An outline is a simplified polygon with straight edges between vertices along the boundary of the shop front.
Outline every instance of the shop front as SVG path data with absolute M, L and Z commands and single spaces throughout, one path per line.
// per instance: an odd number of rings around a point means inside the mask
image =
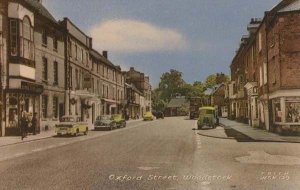
M 277 97 L 272 99 L 272 121 L 273 127 L 275 132 L 280 133 L 289 133 L 300 134 L 300 97 L 294 97 L 290 96 L 292 97 Z
M 35 113 L 38 121 L 40 120 L 40 96 L 43 92 L 43 86 L 33 83 L 22 81 L 20 89 L 9 89 L 5 91 L 6 104 L 5 109 L 5 136 L 20 136 L 20 119 L 23 111 L 25 112 L 25 116 L 29 123 L 28 132 L 36 134 L 40 132 L 40 127 L 39 123 L 35 128 L 34 132 L 30 125 L 30 124 Z

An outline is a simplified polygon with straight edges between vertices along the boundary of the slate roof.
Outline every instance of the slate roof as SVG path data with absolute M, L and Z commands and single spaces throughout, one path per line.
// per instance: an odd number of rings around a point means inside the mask
M 170 108 L 175 108 L 179 107 L 184 106 L 184 105 L 189 107 L 189 103 L 187 99 L 185 98 L 174 98 L 168 103 L 167 107 Z
M 115 65 L 111 62 L 98 52 L 96 50 L 92 49 L 91 51 L 90 49 L 90 54 L 96 58 L 100 60 L 104 63 L 119 70 L 121 70 L 120 66 L 117 66 Z
M 33 8 L 35 12 L 45 17 L 51 21 L 55 23 L 57 23 L 56 19 L 52 16 L 48 10 L 41 4 L 43 3 L 39 3 L 38 0 L 22 0 L 25 2 L 32 8 Z

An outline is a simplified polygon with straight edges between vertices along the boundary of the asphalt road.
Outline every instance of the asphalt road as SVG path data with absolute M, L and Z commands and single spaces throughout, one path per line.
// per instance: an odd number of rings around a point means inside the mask
M 229 129 L 224 129 L 220 127 L 198 131 L 194 129 L 196 121 L 179 117 L 147 122 L 138 122 L 131 124 L 126 128 L 117 130 L 111 132 L 93 131 L 87 136 L 71 138 L 64 137 L 60 138 L 55 137 L 39 141 L 0 148 L 0 189 L 96 189 L 107 190 L 111 189 L 130 190 L 146 190 L 163 189 L 161 190 L 221 189 L 300 189 L 300 144 L 280 143 L 254 142 L 250 139 Z

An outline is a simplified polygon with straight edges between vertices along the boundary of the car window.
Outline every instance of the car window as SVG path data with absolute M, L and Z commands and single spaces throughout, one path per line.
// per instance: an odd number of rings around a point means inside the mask
M 200 109 L 200 114 L 204 115 L 205 114 L 214 114 L 214 110 L 210 110 L 202 109 L 201 111 Z
M 62 119 L 61 117 L 61 122 L 73 122 L 76 120 L 72 117 L 63 117 Z

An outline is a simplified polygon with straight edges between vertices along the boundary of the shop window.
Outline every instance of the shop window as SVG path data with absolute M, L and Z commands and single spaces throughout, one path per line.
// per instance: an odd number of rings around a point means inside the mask
M 275 102 L 274 105 L 274 118 L 275 122 L 282 122 L 282 112 L 280 102 Z
M 300 122 L 299 119 L 300 121 L 300 102 L 286 102 L 286 122 L 289 123 L 296 123 Z
M 42 116 L 43 118 L 47 118 L 47 108 L 48 100 L 48 96 L 42 96 Z
M 54 118 L 58 118 L 58 97 L 53 97 L 53 116 Z
M 58 63 L 55 61 L 53 64 L 53 70 L 54 74 L 53 72 L 54 76 L 53 75 L 54 78 L 54 85 L 58 85 Z
M 13 56 L 17 56 L 18 54 L 18 50 L 17 52 L 18 48 L 18 24 L 17 20 L 10 20 L 10 47 L 11 55 Z

